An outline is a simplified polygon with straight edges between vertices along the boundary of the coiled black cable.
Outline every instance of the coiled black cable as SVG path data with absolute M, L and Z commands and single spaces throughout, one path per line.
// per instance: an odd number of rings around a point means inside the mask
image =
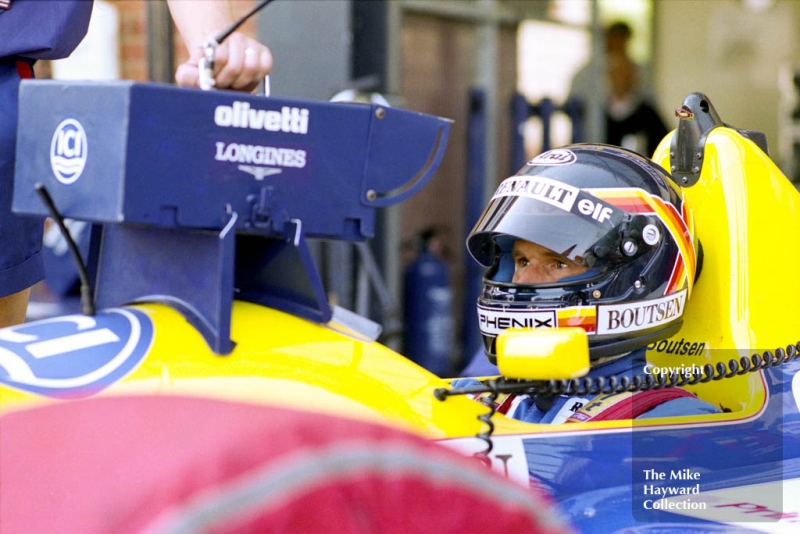
M 730 378 L 782 365 L 800 359 L 800 340 L 797 343 L 774 351 L 766 351 L 762 354 L 755 353 L 748 357 L 744 356 L 714 365 L 708 363 L 693 373 L 679 373 L 639 374 L 632 376 L 586 377 L 564 380 L 539 381 L 511 380 L 501 378 L 491 379 L 492 386 L 488 385 L 489 380 L 482 384 L 458 388 L 439 388 L 434 391 L 434 396 L 439 400 L 455 395 L 487 393 L 491 392 L 538 395 L 555 395 L 580 396 L 642 391 L 672 387 L 688 386 Z
M 487 458 L 493 447 L 491 437 L 495 427 L 491 419 L 496 412 L 495 402 L 500 393 L 513 394 L 583 396 L 643 391 L 674 387 L 688 386 L 740 376 L 789 363 L 800 359 L 800 341 L 794 344 L 761 354 L 756 353 L 713 365 L 708 363 L 694 373 L 646 374 L 638 374 L 633 376 L 585 377 L 566 380 L 535 381 L 509 380 L 500 377 L 487 380 L 479 384 L 458 388 L 438 388 L 433 392 L 436 399 L 443 401 L 449 396 L 457 395 L 490 393 L 480 400 L 491 410 L 477 418 L 488 427 L 476 437 L 487 443 L 487 449 L 478 454 Z
M 489 408 L 489 412 L 480 415 L 478 418 L 487 428 L 483 431 L 477 434 L 477 438 L 483 440 L 487 446 L 485 450 L 476 455 L 487 463 L 490 467 L 491 462 L 488 456 L 493 448 L 493 443 L 491 439 L 495 426 L 492 418 L 497 409 L 496 403 L 499 393 L 496 380 L 488 380 L 486 384 L 490 391 L 489 395 L 480 398 L 480 402 Z

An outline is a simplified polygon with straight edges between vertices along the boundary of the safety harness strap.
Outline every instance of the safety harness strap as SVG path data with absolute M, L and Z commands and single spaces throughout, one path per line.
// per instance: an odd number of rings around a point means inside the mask
M 570 417 L 567 422 L 603 421 L 608 420 L 634 419 L 655 407 L 671 400 L 688 397 L 696 397 L 693 393 L 683 389 L 674 387 L 664 389 L 606 394 L 597 396 Z

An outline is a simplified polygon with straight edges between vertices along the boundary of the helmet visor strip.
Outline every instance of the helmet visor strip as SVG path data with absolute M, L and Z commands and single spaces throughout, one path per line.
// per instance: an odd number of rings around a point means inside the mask
M 526 240 L 548 249 L 578 264 L 600 271 L 619 261 L 618 250 L 620 228 L 631 219 L 632 215 L 582 190 L 557 181 L 539 176 L 515 176 L 505 180 L 500 186 L 472 231 L 468 244 L 471 253 L 480 263 L 489 266 L 494 262 L 495 250 L 494 237 L 504 235 Z M 500 252 L 510 252 L 504 249 Z

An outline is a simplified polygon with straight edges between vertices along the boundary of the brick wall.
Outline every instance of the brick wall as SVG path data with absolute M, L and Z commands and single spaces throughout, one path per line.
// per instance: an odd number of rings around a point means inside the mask
M 113 0 L 113 4 L 117 7 L 119 15 L 120 34 L 119 38 L 120 52 L 121 78 L 126 79 L 131 79 L 139 81 L 146 81 L 148 76 L 147 63 L 147 14 L 145 0 Z
M 120 33 L 121 78 L 139 81 L 148 80 L 147 19 L 147 2 L 157 0 L 109 0 L 119 10 Z M 255 0 L 230 0 L 231 8 L 235 20 L 244 15 L 255 6 Z M 179 35 L 175 29 L 175 65 L 182 63 L 189 56 Z M 251 36 L 257 35 L 255 16 L 239 30 Z M 201 2 L 207 0 L 183 0 Z

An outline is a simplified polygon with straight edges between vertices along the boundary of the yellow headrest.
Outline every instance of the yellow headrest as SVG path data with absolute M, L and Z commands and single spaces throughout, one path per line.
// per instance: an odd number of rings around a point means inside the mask
M 719 125 L 707 134 L 703 151 L 694 155 L 701 164 L 698 182 L 682 188 L 687 202 L 694 213 L 697 234 L 703 251 L 702 271 L 685 310 L 683 328 L 672 338 L 648 346 L 648 358 L 655 366 L 672 368 L 718 362 L 788 346 L 800 341 L 800 313 L 792 309 L 800 300 L 800 194 L 766 154 L 753 142 L 734 129 Z M 754 407 L 763 394 L 762 378 L 755 372 L 744 376 L 696 386 L 695 390 L 701 397 L 730 409 Z M 653 159 L 667 170 L 671 170 L 671 144 L 676 132 L 672 132 L 659 146 Z

